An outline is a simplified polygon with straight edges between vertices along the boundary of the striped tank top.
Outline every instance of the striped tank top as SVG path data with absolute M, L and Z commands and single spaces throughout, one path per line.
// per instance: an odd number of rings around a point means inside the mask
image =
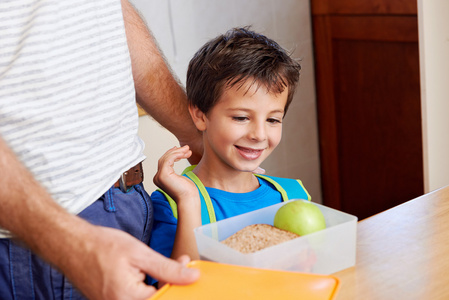
M 120 0 L 1 0 L 0 6 L 0 134 L 18 158 L 61 206 L 71 213 L 77 214 L 97 199 L 112 186 L 122 173 L 144 159 L 143 151 L 144 145 L 137 135 L 138 121 L 134 86 Z M 0 237 L 8 236 L 7 232 L 0 229 Z

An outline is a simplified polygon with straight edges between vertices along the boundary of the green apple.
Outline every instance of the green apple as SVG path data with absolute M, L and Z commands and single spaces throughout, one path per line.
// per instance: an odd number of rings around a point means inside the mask
M 301 236 L 315 232 L 326 228 L 326 224 L 324 216 L 318 207 L 309 201 L 301 200 L 293 200 L 288 202 L 279 208 L 274 217 L 274 227 L 295 233 Z

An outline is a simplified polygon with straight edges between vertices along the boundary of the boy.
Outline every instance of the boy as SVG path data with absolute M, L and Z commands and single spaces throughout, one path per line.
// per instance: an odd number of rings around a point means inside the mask
M 204 152 L 201 161 L 183 176 L 177 175 L 173 169 L 174 162 L 190 157 L 191 152 L 187 146 L 171 149 L 161 157 L 154 181 L 162 190 L 155 191 L 151 196 L 153 202 L 155 219 L 150 245 L 155 250 L 165 255 L 176 258 L 183 254 L 187 254 L 193 259 L 199 259 L 193 229 L 202 225 L 265 207 L 294 198 L 311 199 L 299 180 L 269 177 L 252 173 L 271 153 L 279 143 L 281 138 L 283 118 L 292 99 L 299 77 L 300 65 L 287 54 L 276 42 L 245 28 L 236 28 L 206 43 L 195 55 L 190 62 L 187 74 L 187 93 L 189 101 L 189 110 L 196 127 L 203 134 Z

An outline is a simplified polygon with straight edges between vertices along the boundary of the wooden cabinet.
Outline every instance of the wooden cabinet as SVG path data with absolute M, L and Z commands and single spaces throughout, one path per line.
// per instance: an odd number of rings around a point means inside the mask
M 423 194 L 423 169 L 418 39 L 417 2 L 409 0 L 311 0 L 312 11 L 318 115 L 323 196 L 323 204 L 355 215 L 362 219 L 402 203 Z

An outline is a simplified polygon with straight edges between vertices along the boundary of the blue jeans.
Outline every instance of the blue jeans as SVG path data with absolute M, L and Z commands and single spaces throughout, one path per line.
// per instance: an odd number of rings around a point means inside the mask
M 50 266 L 16 241 L 8 239 L 0 239 L 0 299 L 5 300 L 9 299 L 20 300 L 34 299 L 38 300 L 65 299 L 85 299 L 62 274 Z M 120 229 L 130 234 L 145 243 L 149 243 L 153 220 L 153 210 L 150 198 L 144 189 L 141 183 L 124 193 L 118 188 L 113 187 L 91 205 L 81 212 L 79 216 L 94 224 Z

